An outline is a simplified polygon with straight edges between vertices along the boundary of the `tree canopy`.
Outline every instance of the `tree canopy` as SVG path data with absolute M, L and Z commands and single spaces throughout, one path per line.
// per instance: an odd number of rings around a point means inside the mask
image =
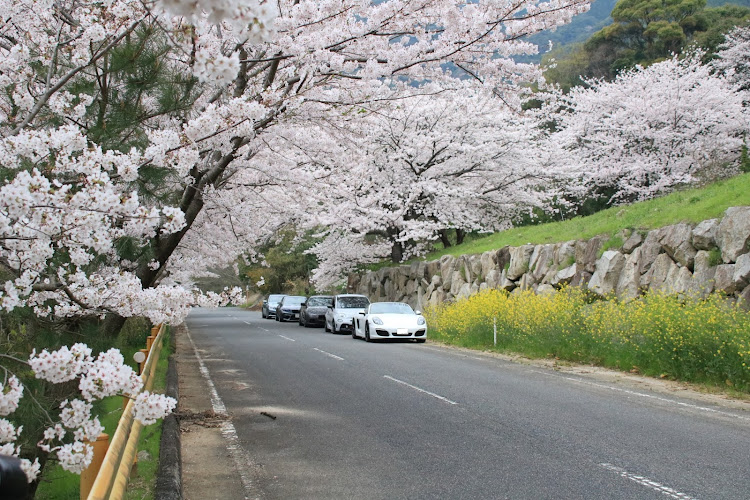
M 619 74 L 638 65 L 645 66 L 680 53 L 689 46 L 699 47 L 705 50 L 709 58 L 723 40 L 723 35 L 734 26 L 742 25 L 750 20 L 750 8 L 728 4 L 723 6 L 706 8 L 706 0 L 619 0 L 610 14 L 613 22 L 595 33 L 586 41 L 571 47 L 563 47 L 545 56 L 545 63 L 552 66 L 545 73 L 546 78 L 561 85 L 566 89 L 583 84 L 586 78 L 602 78 L 610 80 Z

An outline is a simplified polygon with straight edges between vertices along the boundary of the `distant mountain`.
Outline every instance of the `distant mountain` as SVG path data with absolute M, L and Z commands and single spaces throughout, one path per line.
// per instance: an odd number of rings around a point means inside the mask
M 520 62 L 540 62 L 542 57 L 549 49 L 549 42 L 552 42 L 553 48 L 574 43 L 580 43 L 586 41 L 594 33 L 613 22 L 610 14 L 618 0 L 594 0 L 589 11 L 576 17 L 568 24 L 559 28 L 555 31 L 544 31 L 528 38 L 528 41 L 539 45 L 539 54 L 515 59 Z M 723 0 L 707 0 L 707 7 L 716 7 L 727 4 L 732 4 L 750 7 L 750 0 L 737 0 L 730 2 Z
M 528 38 L 528 41 L 539 45 L 539 54 L 527 58 L 524 62 L 540 62 L 543 54 L 549 50 L 550 41 L 553 48 L 563 45 L 574 43 L 584 42 L 594 33 L 612 22 L 610 14 L 618 0 L 594 0 L 591 4 L 590 10 L 573 18 L 570 23 L 561 27 L 554 31 L 543 31 Z

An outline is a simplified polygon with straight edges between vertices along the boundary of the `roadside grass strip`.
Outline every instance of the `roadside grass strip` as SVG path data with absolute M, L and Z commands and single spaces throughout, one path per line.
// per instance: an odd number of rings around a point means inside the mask
M 606 367 L 660 378 L 713 385 L 747 394 L 750 390 L 750 314 L 719 295 L 712 295 L 705 299 L 650 293 L 636 300 L 598 299 L 579 288 L 569 287 L 550 295 L 537 295 L 530 290 L 515 294 L 493 289 L 484 291 L 457 302 L 435 306 L 425 311 L 432 338 L 445 343 L 470 348 L 520 354 L 532 358 L 547 358 Z M 495 346 L 493 328 L 496 320 L 498 341 Z
M 437 250 L 427 255 L 426 260 L 437 260 L 444 255 L 478 254 L 490 250 L 501 248 L 506 245 L 517 246 L 529 243 L 552 243 L 578 239 L 589 239 L 594 236 L 604 234 L 614 235 L 623 229 L 647 230 L 687 221 L 694 223 L 713 218 L 720 218 L 726 209 L 733 206 L 750 205 L 750 173 L 745 173 L 701 187 L 682 190 L 651 200 L 625 205 L 618 205 L 585 217 L 575 217 L 567 220 L 536 225 L 522 226 L 481 237 L 477 237 L 459 245 Z M 384 263 L 377 267 L 390 264 Z

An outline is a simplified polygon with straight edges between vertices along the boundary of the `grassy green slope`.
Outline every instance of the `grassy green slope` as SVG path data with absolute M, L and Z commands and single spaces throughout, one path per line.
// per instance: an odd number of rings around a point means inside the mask
M 625 206 L 614 207 L 587 217 L 578 217 L 570 220 L 533 226 L 521 227 L 475 239 L 467 243 L 431 253 L 425 260 L 435 260 L 446 254 L 455 255 L 482 253 L 489 250 L 501 248 L 506 245 L 516 246 L 528 243 L 538 244 L 559 242 L 578 239 L 587 239 L 600 234 L 614 235 L 622 229 L 647 230 L 681 222 L 699 222 L 703 220 L 720 217 L 727 208 L 733 206 L 750 205 L 750 174 L 743 174 L 736 177 L 715 183 L 702 188 L 684 190 L 656 199 Z

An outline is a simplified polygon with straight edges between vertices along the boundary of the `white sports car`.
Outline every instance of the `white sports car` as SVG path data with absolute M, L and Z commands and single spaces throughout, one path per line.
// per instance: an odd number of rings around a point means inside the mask
M 368 305 L 364 312 L 355 315 L 352 335 L 353 339 L 360 337 L 369 342 L 376 339 L 415 339 L 419 344 L 426 341 L 427 325 L 425 319 L 418 311 L 414 311 L 408 304 L 400 302 L 376 302 Z

